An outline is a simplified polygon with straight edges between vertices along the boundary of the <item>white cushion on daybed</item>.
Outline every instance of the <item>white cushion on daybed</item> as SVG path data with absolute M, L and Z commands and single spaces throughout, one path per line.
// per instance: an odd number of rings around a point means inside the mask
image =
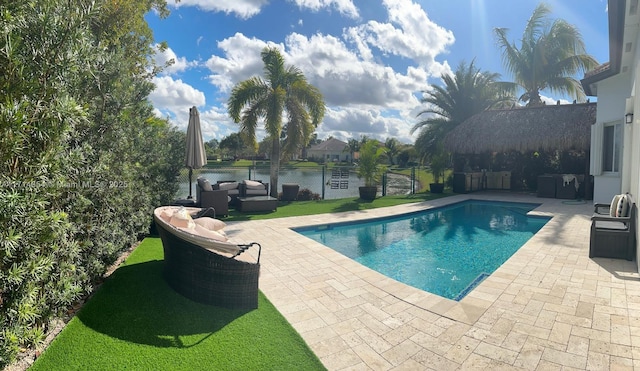
M 189 231 L 192 233 L 203 237 L 212 239 L 218 241 L 224 242 L 228 241 L 228 238 L 224 235 L 216 231 L 208 229 L 199 225 L 196 225 L 194 229 Z
M 162 227 L 179 238 L 217 253 L 227 254 L 230 256 L 234 256 L 240 251 L 240 247 L 235 243 L 229 241 L 222 230 L 214 231 L 197 224 L 192 220 L 193 228 L 185 227 L 178 227 L 162 218 L 162 213 L 173 214 L 172 217 L 180 211 L 180 208 L 172 206 L 158 207 L 154 212 L 154 218 Z M 192 209 L 188 210 L 183 207 L 181 207 L 186 214 L 190 211 L 195 211 L 198 209 Z
M 199 218 L 194 220 L 194 223 L 210 230 L 214 231 L 218 231 L 223 229 L 226 225 L 223 221 L 209 217 L 201 217 Z
M 170 224 L 175 227 L 182 228 L 192 229 L 196 226 L 194 222 L 190 215 L 184 207 L 180 207 L 180 208 L 174 211 L 169 221 Z

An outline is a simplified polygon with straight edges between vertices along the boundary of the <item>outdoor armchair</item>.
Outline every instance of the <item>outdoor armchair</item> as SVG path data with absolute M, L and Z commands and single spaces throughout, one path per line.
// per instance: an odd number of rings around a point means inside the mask
M 205 178 L 200 177 L 197 179 L 196 194 L 196 206 L 203 208 L 212 208 L 216 211 L 216 216 L 228 216 L 229 212 L 228 204 L 229 204 L 228 190 L 215 190 Z
M 633 260 L 636 253 L 636 222 L 637 208 L 630 195 L 617 195 L 610 204 L 595 203 L 595 212 L 591 219 L 590 244 L 589 257 L 600 257 Z M 625 201 L 620 201 L 622 197 Z M 626 201 L 627 205 L 623 205 Z

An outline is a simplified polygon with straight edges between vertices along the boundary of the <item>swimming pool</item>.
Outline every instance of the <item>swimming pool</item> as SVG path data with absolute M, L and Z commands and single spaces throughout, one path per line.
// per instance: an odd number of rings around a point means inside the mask
M 446 206 L 413 213 L 362 222 L 337 223 L 295 228 L 296 232 L 325 245 L 356 261 L 387 276 L 414 287 L 454 300 L 460 300 L 480 282 L 492 273 L 510 257 L 539 230 L 543 227 L 550 218 L 538 216 L 528 216 L 527 212 L 535 208 L 539 204 L 469 200 Z

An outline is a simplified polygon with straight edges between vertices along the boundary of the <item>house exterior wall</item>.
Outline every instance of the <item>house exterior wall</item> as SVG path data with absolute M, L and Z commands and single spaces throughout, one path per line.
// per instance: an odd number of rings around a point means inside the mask
M 637 44 L 640 40 L 640 13 L 638 7 L 638 0 L 627 1 L 623 0 L 609 0 L 609 51 L 610 61 L 608 66 L 602 65 L 603 69 L 582 81 L 594 89 L 598 97 L 596 123 L 592 126 L 591 137 L 591 156 L 590 171 L 594 178 L 594 203 L 609 203 L 615 193 L 630 193 L 637 205 L 640 201 L 640 94 L 637 90 L 640 86 L 640 49 Z M 619 174 L 607 174 L 600 165 L 606 156 L 603 145 L 605 137 L 603 129 L 604 124 L 621 121 L 622 148 L 621 161 L 619 165 Z M 640 219 L 636 218 L 636 242 L 640 231 Z M 636 265 L 640 264 L 640 249 L 636 249 Z M 626 114 L 633 114 L 633 119 L 627 125 L 625 118 Z
M 622 181 L 623 185 L 623 192 L 625 189 L 624 185 L 628 183 L 628 192 L 635 196 L 636 202 L 640 201 L 640 171 L 640 95 L 637 89 L 640 88 L 640 48 L 636 48 L 636 52 L 634 56 L 633 71 L 633 86 L 630 91 L 632 95 L 629 104 L 630 112 L 634 112 L 634 118 L 632 124 L 625 126 L 625 139 L 629 139 L 627 144 L 626 142 L 624 158 L 626 159 Z M 635 41 L 640 40 L 640 28 L 636 33 Z
M 592 125 L 591 144 L 590 173 L 594 176 L 594 203 L 609 203 L 614 195 L 621 193 L 622 188 L 621 177 L 625 165 L 624 152 L 625 146 L 623 141 L 621 167 L 618 173 L 602 172 L 603 132 L 604 126 L 608 124 L 619 123 L 624 123 L 626 99 L 629 98 L 631 90 L 631 73 L 625 73 L 623 74 L 618 74 L 598 83 L 598 98 L 596 120 L 596 124 Z
M 625 143 L 624 159 L 625 161 L 625 167 L 622 179 L 622 191 L 628 192 L 634 196 L 636 203 L 640 203 L 640 94 L 637 90 L 640 86 L 640 48 L 636 47 L 632 71 L 633 75 L 632 77 L 633 85 L 631 89 L 631 98 L 628 105 L 631 110 L 634 114 L 633 122 L 629 125 L 625 125 L 625 139 L 629 141 Z M 640 250 L 637 246 L 639 240 L 638 235 L 640 232 L 640 220 L 636 219 L 636 255 L 635 259 L 637 266 L 640 272 Z M 634 40 L 634 46 L 640 39 L 640 30 L 637 23 L 635 25 L 636 30 Z
M 340 151 L 340 152 L 336 151 L 318 150 L 313 150 L 309 149 L 307 155 L 308 157 L 317 158 L 321 158 L 328 162 L 336 160 L 341 161 L 349 161 L 351 155 L 347 152 Z

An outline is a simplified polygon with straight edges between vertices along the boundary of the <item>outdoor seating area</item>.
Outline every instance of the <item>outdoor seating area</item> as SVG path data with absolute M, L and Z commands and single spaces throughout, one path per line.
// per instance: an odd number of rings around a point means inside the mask
M 544 174 L 537 177 L 537 197 L 555 198 L 562 199 L 574 199 L 578 198 L 587 199 L 592 199 L 592 192 L 593 186 L 590 182 L 588 185 L 585 181 L 585 176 L 582 174 Z M 593 181 L 589 178 L 591 183 Z
M 235 206 L 238 210 L 249 211 L 268 211 L 275 210 L 277 205 L 277 199 L 268 197 L 269 188 L 269 184 L 259 180 L 227 181 L 218 181 L 213 185 L 204 177 L 197 178 L 196 195 L 196 202 L 185 206 L 194 206 L 202 208 L 213 208 L 218 216 L 228 216 L 229 212 L 229 205 Z M 261 203 L 261 205 L 256 207 L 241 206 L 242 202 L 241 199 L 252 199 L 249 203 Z
M 600 257 L 633 260 L 636 254 L 636 220 L 637 208 L 635 203 L 629 194 L 615 195 L 610 204 L 602 204 L 596 203 L 594 206 L 594 214 L 591 219 L 590 242 L 589 257 Z
M 164 259 L 163 275 L 169 286 L 182 295 L 197 302 L 235 309 L 250 310 L 258 307 L 258 281 L 260 270 L 261 245 L 255 241 L 247 244 L 232 242 L 224 232 L 225 222 L 209 217 L 194 218 L 201 209 L 172 206 L 165 206 L 154 209 L 154 220 L 163 245 Z M 257 247 L 257 257 L 250 256 L 246 251 L 253 247 Z

